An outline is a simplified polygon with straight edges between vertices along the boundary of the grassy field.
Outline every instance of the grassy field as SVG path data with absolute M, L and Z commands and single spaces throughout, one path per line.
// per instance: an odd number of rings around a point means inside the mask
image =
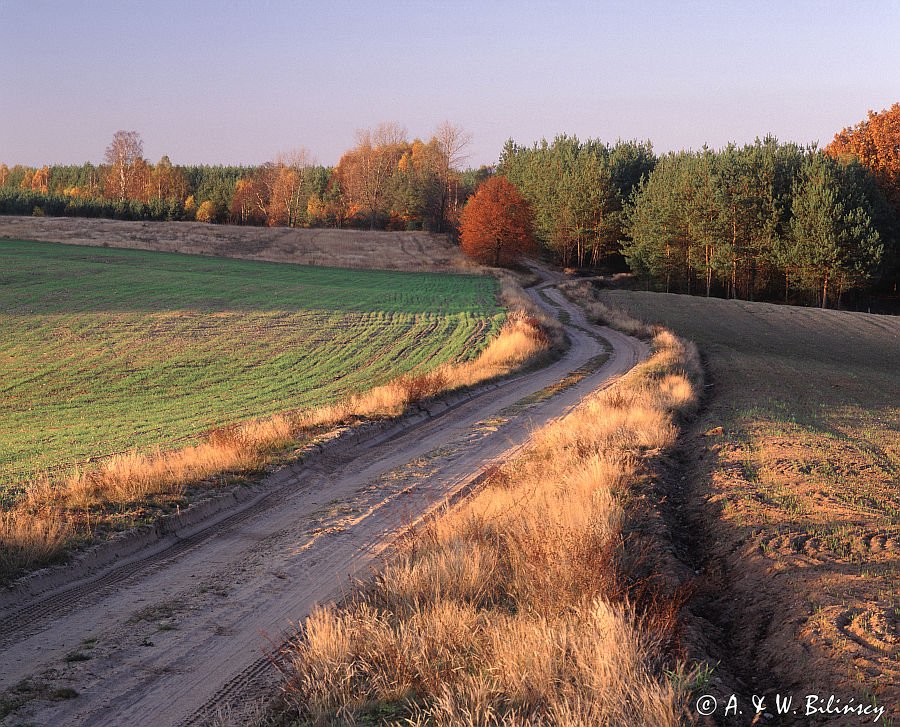
M 151 252 L 56 245 L 49 243 L 0 240 L 0 491 L 12 489 L 36 471 L 122 450 L 172 444 L 220 425 L 285 410 L 329 403 L 351 392 L 370 388 L 406 371 L 474 357 L 503 322 L 494 278 L 309 267 Z
M 35 240 L 90 246 L 135 249 L 312 265 L 351 268 L 443 272 L 472 272 L 475 266 L 447 235 L 423 232 L 394 232 L 361 230 L 214 225 L 198 222 L 143 222 L 102 219 L 0 216 L 0 238 Z
M 747 666 L 744 678 L 756 687 L 838 689 L 843 697 L 872 698 L 895 709 L 900 705 L 900 408 L 900 318 L 663 294 L 607 291 L 601 299 L 647 321 L 658 322 L 699 343 L 706 357 L 714 388 L 689 440 L 687 529 L 703 534 L 701 558 L 707 558 L 705 613 L 723 629 L 729 651 Z

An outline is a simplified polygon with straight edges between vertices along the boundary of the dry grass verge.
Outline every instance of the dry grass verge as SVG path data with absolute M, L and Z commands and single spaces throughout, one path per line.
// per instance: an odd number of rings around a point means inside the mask
M 701 574 L 691 605 L 693 638 L 683 640 L 712 663 L 721 660 L 716 676 L 722 680 L 718 698 L 736 691 L 773 694 L 834 694 L 842 703 L 883 705 L 887 715 L 877 724 L 900 724 L 900 383 L 896 371 L 900 345 L 900 317 L 636 291 L 602 290 L 601 300 L 698 342 L 704 352 L 712 387 L 702 412 L 681 441 L 666 488 L 682 556 Z M 851 722 L 845 714 L 833 713 L 816 723 L 843 727 Z
M 606 325 L 636 337 L 646 339 L 654 335 L 655 328 L 627 314 L 624 310 L 607 305 L 596 297 L 594 286 L 587 280 L 572 280 L 559 285 L 560 290 L 571 300 L 583 308 L 589 319 L 602 325 Z
M 639 489 L 648 459 L 674 443 L 678 418 L 695 411 L 700 368 L 696 350 L 663 330 L 653 337 L 653 354 L 612 389 L 591 396 L 575 412 L 537 432 L 526 454 L 500 469 L 477 494 L 421 526 L 400 543 L 398 556 L 371 582 L 363 585 L 340 605 L 319 609 L 306 620 L 280 658 L 285 663 L 287 700 L 300 724 L 350 724 L 376 716 L 409 724 L 452 725 L 679 725 L 689 681 L 672 655 L 678 603 L 645 576 L 644 554 L 634 533 Z
M 180 503 L 189 487 L 215 488 L 239 476 L 261 471 L 275 456 L 333 427 L 369 419 L 396 417 L 412 404 L 443 394 L 483 383 L 529 366 L 562 345 L 564 336 L 558 323 L 544 316 L 511 276 L 501 279 L 501 298 L 510 312 L 502 329 L 474 361 L 445 365 L 427 372 L 407 375 L 333 405 L 270 417 L 215 431 L 199 443 L 176 450 L 124 453 L 107 458 L 91 468 L 80 469 L 60 478 L 43 475 L 31 483 L 22 499 L 0 519 L 0 581 L 61 558 L 74 542 L 88 540 L 107 530 L 129 527 L 153 515 L 153 510 Z

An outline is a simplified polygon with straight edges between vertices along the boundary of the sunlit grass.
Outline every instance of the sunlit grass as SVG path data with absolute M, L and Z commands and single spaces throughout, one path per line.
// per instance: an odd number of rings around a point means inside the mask
M 298 408 L 320 406 L 386 382 L 397 375 L 473 359 L 503 323 L 495 281 L 489 277 L 316 268 L 127 250 L 100 249 L 3 240 L 0 249 L 0 488 L 19 485 L 38 471 L 61 464 L 65 469 L 96 455 L 175 444 L 222 425 Z
M 188 502 L 188 495 L 261 475 L 267 464 L 295 456 L 294 449 L 337 425 L 352 425 L 362 420 L 395 417 L 404 413 L 412 404 L 505 375 L 535 363 L 564 342 L 558 324 L 542 316 L 511 278 L 503 279 L 499 294 L 509 312 L 500 330 L 474 358 L 462 354 L 458 360 L 403 373 L 382 384 L 346 395 L 331 404 L 296 409 L 219 428 L 178 447 L 146 449 L 133 448 L 71 469 L 38 474 L 16 497 L 8 498 L 10 509 L 0 522 L 0 580 L 8 580 L 23 571 L 60 559 L 75 542 L 88 542 L 104 533 L 133 527 Z M 404 360 L 393 361 L 396 370 L 404 370 Z
M 696 410 L 699 369 L 696 351 L 663 331 L 654 338 L 654 355 L 611 390 L 593 396 L 574 412 L 538 431 L 528 452 L 496 473 L 482 491 L 422 527 L 402 544 L 398 558 L 339 606 L 318 610 L 302 624 L 296 641 L 285 653 L 288 697 L 302 723 L 346 724 L 381 713 L 414 725 L 678 725 L 691 679 L 677 663 L 669 663 L 665 647 L 675 627 L 677 607 L 661 593 L 641 596 L 629 589 L 635 577 L 628 564 L 641 554 L 631 552 L 629 498 L 640 480 L 643 458 L 673 445 L 678 417 Z

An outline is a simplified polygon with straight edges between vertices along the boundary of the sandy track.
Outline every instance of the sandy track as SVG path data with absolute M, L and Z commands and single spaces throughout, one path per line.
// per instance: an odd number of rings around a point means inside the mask
M 272 643 L 281 643 L 286 631 L 317 604 L 339 597 L 351 577 L 374 567 L 396 533 L 450 497 L 466 491 L 492 466 L 506 459 L 527 441 L 532 429 L 568 411 L 587 393 L 612 382 L 648 353 L 645 345 L 616 331 L 589 326 L 580 312 L 550 288 L 543 294 L 571 316 L 567 328 L 573 344 L 564 357 L 548 367 L 514 379 L 389 440 L 357 443 L 292 471 L 275 496 L 236 517 L 228 518 L 167 549 L 33 600 L 6 602 L 0 611 L 0 692 L 23 703 L 2 724 L 163 726 L 206 723 L 218 707 L 247 703 L 274 683 L 273 669 L 263 654 Z M 534 396 L 577 370 L 584 378 L 553 396 Z

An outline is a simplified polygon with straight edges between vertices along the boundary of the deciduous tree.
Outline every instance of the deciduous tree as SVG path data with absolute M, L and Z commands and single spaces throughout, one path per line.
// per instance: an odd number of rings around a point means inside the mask
M 533 234 L 533 218 L 530 205 L 516 187 L 504 177 L 496 176 L 486 181 L 469 201 L 463 211 L 461 219 L 461 248 L 467 255 L 483 263 L 496 266 L 510 265 L 524 255 L 534 254 L 536 247 Z
M 427 229 L 438 231 L 445 229 L 445 221 L 446 177 L 442 175 L 443 158 L 437 142 L 434 138 L 428 144 L 416 138 L 402 155 L 392 176 L 390 187 L 390 207 L 394 224 L 400 224 L 407 228 L 412 225 L 420 225 Z
M 181 171 L 173 166 L 168 156 L 164 155 L 151 171 L 149 182 L 148 197 L 168 201 L 183 200 L 186 195 L 186 181 Z
M 466 150 L 472 140 L 472 135 L 461 126 L 445 121 L 438 126 L 432 140 L 439 153 L 439 164 L 434 169 L 442 185 L 439 216 L 439 232 L 456 221 L 460 202 L 459 187 L 459 173 L 461 166 L 467 158 Z
M 109 186 L 114 192 L 113 196 L 121 201 L 128 199 L 129 190 L 133 188 L 135 174 L 138 164 L 143 162 L 143 143 L 139 132 L 119 130 L 115 133 L 111 142 L 106 150 L 104 159 L 109 168 Z
M 306 149 L 300 148 L 290 152 L 278 155 L 273 165 L 272 172 L 268 177 L 270 187 L 268 191 L 270 199 L 268 225 L 285 225 L 293 227 L 300 223 L 307 207 L 307 196 L 304 196 L 304 179 L 311 165 L 311 158 Z
M 896 103 L 888 109 L 879 112 L 869 111 L 866 119 L 839 132 L 825 150 L 828 155 L 839 159 L 854 158 L 871 171 L 886 197 L 900 216 L 900 103 Z
M 44 194 L 48 193 L 49 185 L 49 166 L 45 166 L 35 170 L 31 180 L 30 187 L 32 191 Z
M 251 223 L 259 224 L 265 220 L 258 211 L 257 204 L 257 194 L 254 180 L 250 178 L 237 180 L 231 204 L 231 220 L 239 224 L 247 224 Z
M 361 130 L 357 132 L 357 145 L 341 158 L 335 172 L 348 207 L 359 209 L 368 217 L 370 229 L 374 229 L 379 215 L 387 211 L 387 199 L 392 175 L 407 146 L 405 129 L 394 123 L 380 124 L 373 130 Z
M 205 200 L 199 206 L 196 213 L 196 220 L 200 222 L 209 223 L 213 223 L 218 220 L 219 212 L 216 203 L 211 200 Z

